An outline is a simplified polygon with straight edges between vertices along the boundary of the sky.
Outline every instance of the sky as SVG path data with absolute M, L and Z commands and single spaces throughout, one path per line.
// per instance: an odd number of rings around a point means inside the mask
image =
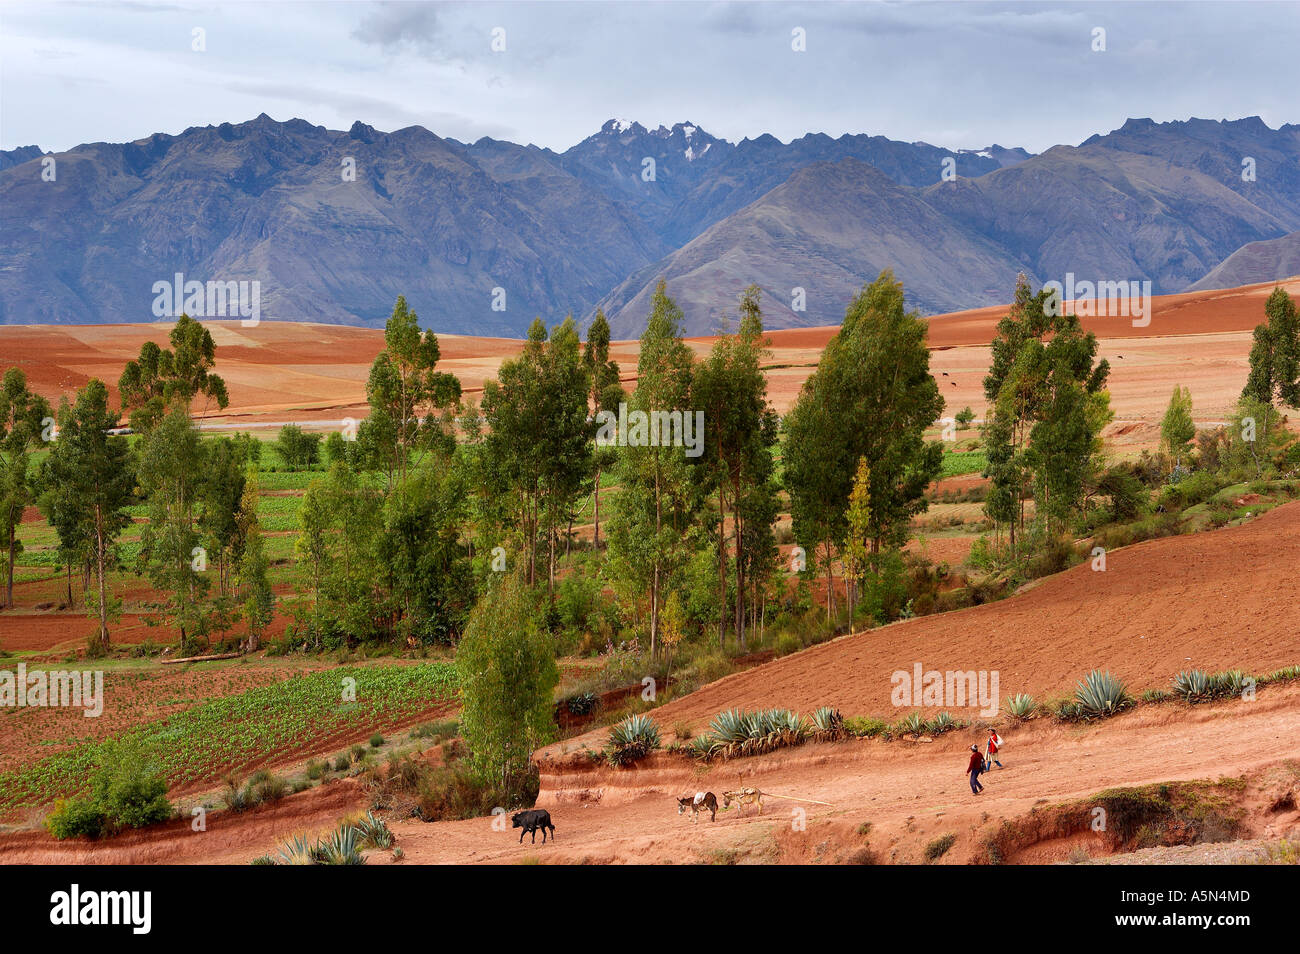
M 877 134 L 958 149 L 1000 144 L 1037 151 L 1119 128 L 1128 117 L 1233 119 L 1259 114 L 1271 127 L 1300 120 L 1294 81 L 1300 2 L 1033 3 L 873 3 L 531 2 L 527 3 L 289 2 L 158 3 L 0 0 L 0 149 L 33 144 L 55 151 L 94 141 L 122 142 L 265 114 L 344 130 L 358 119 L 385 132 L 416 124 L 464 142 L 487 136 L 564 150 L 615 117 L 653 127 L 687 121 L 731 142 L 768 133 L 784 141 L 812 132 Z

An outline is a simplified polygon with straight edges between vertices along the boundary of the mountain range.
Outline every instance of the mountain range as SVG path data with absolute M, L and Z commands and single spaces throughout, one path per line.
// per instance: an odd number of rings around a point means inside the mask
M 759 284 L 768 327 L 836 324 L 852 294 L 888 266 L 904 283 L 909 304 L 927 314 L 1008 301 L 1019 272 L 1032 281 L 1150 279 L 1156 294 L 1282 277 L 1297 271 L 1300 221 L 1300 125 L 1271 129 L 1257 117 L 1231 121 L 1129 119 L 1120 129 L 1035 155 L 1016 147 L 955 150 L 875 136 L 811 134 L 784 144 L 769 134 L 731 144 L 688 122 L 653 129 L 617 118 L 564 152 L 486 138 L 467 144 L 416 126 L 385 133 L 357 121 L 347 132 L 263 115 L 244 123 L 202 127 L 122 144 L 90 143 L 47 157 L 36 145 L 0 153 L 0 323 L 81 323 L 156 321 L 154 285 L 181 273 L 189 281 L 259 281 L 262 318 L 380 325 L 402 293 L 427 327 L 455 333 L 519 338 L 537 315 L 552 324 L 569 314 L 584 320 L 603 307 L 616 337 L 635 337 L 643 329 L 651 292 L 661 277 L 684 310 L 686 332 L 703 335 L 727 328 L 743 287 Z

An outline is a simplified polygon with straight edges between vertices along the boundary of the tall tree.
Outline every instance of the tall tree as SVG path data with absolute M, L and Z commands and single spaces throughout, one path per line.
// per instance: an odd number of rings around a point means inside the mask
M 1255 328 L 1249 360 L 1250 372 L 1242 395 L 1271 405 L 1275 401 L 1292 408 L 1300 407 L 1300 326 L 1295 303 L 1284 289 L 1278 286 L 1270 295 L 1265 304 L 1266 321 Z
M 385 327 L 385 347 L 372 363 L 367 386 L 370 414 L 358 431 L 358 443 L 366 452 L 371 462 L 387 473 L 390 485 L 404 481 L 409 468 L 426 451 L 435 446 L 448 447 L 453 415 L 461 397 L 461 386 L 455 375 L 435 370 L 440 358 L 440 345 L 433 330 L 421 332 L 416 313 L 408 308 L 405 296 L 399 296 Z
M 945 405 L 930 370 L 926 323 L 917 313 L 905 311 L 903 287 L 887 269 L 849 304 L 841 330 L 832 338 L 786 421 L 787 435 L 784 463 L 796 536 L 807 548 L 825 547 L 828 587 L 834 594 L 830 558 L 833 543 L 844 539 L 847 505 L 860 459 L 866 458 L 869 475 L 869 534 L 872 554 L 906 543 L 912 517 L 926 508 L 925 490 L 942 468 L 942 445 L 924 440 L 924 432 L 938 417 Z
M 845 576 L 848 582 L 849 623 L 852 627 L 856 606 L 858 584 L 867 569 L 871 556 L 869 535 L 871 525 L 870 502 L 870 471 L 866 458 L 860 458 L 849 499 L 846 517 L 846 536 L 843 547 Z
M 533 596 L 513 574 L 497 583 L 475 607 L 455 656 L 462 703 L 460 725 L 470 751 L 471 765 L 482 780 L 490 785 L 502 799 L 516 799 L 523 793 L 533 751 L 554 737 L 553 694 L 559 675 L 550 638 L 538 627 L 539 609 Z
M 591 471 L 594 428 L 588 413 L 589 382 L 581 357 L 575 324 L 568 318 L 549 335 L 541 319 L 533 321 L 521 356 L 502 365 L 497 380 L 485 383 L 482 407 L 488 430 L 484 445 L 489 465 L 496 469 L 501 482 L 510 489 L 517 506 L 515 521 L 529 586 L 537 581 L 537 547 L 540 541 L 546 545 L 548 586 L 553 589 L 559 528 L 567 522 L 574 503 Z
M 1104 386 L 1110 368 L 1106 360 L 1096 361 L 1097 341 L 1093 332 L 1084 333 L 1075 314 L 1067 314 L 1048 288 L 1034 294 L 1023 274 L 1018 280 L 1011 310 L 999 323 L 992 345 L 992 363 L 983 385 L 990 407 L 983 427 L 991 484 L 985 510 L 994 523 L 1009 525 L 1012 548 L 1025 521 L 1025 503 L 1033 493 L 1037 508 L 1050 521 L 1059 523 L 1079 501 L 1103 425 L 1111 418 Z
M 686 446 L 672 440 L 662 422 L 692 413 L 693 355 L 681 336 L 682 311 L 666 292 L 665 282 L 660 280 L 653 295 L 646 329 L 640 340 L 637 385 L 628 402 L 630 423 L 634 414 L 644 414 L 645 428 L 634 422 L 620 438 L 628 445 L 622 449 L 618 469 L 620 492 L 609 525 L 609 550 L 611 563 L 625 590 L 644 593 L 649 621 L 650 650 L 653 655 L 658 649 L 659 618 L 670 577 L 683 566 L 695 542 L 692 530 L 702 497 Z
M 52 420 L 49 402 L 29 389 L 25 373 L 19 368 L 9 368 L 0 381 L 0 529 L 4 533 L 6 550 L 6 584 L 4 607 L 12 607 L 15 565 L 22 548 L 16 534 L 25 508 L 34 502 L 34 491 L 30 464 L 33 451 L 42 443 L 43 435 L 53 436 L 47 427 Z
M 1195 436 L 1195 426 L 1192 416 L 1192 398 L 1188 388 L 1175 385 L 1161 425 L 1161 440 L 1175 468 L 1181 463 L 1181 457 Z
M 94 378 L 78 392 L 75 404 L 61 409 L 58 434 L 42 470 L 42 506 L 53 523 L 52 511 L 79 528 L 79 535 L 88 545 L 88 556 L 95 570 L 96 592 L 89 606 L 100 620 L 98 634 L 91 640 L 93 652 L 104 653 L 110 648 L 109 622 L 116 618 L 120 603 L 108 591 L 106 575 L 117 563 L 116 541 L 130 521 L 126 508 L 132 499 L 133 479 L 129 464 L 129 450 L 126 438 L 107 433 L 118 426 L 118 415 L 109 410 L 107 388 L 103 382 Z
M 619 365 L 609 357 L 610 329 L 603 311 L 599 307 L 588 329 L 583 355 L 583 363 L 588 375 L 592 416 L 602 411 L 617 413 L 619 403 L 625 400 L 626 395 L 621 385 Z M 594 522 L 593 549 L 600 549 L 600 487 L 602 471 L 612 465 L 618 456 L 613 447 L 596 447 L 593 452 L 593 518 Z
M 256 472 L 250 470 L 245 477 L 238 513 L 239 535 L 241 542 L 236 571 L 236 578 L 243 616 L 246 624 L 247 634 L 243 649 L 247 654 L 260 649 L 262 635 L 274 616 L 275 599 L 268 575 L 269 562 L 265 553 L 261 527 L 257 515 L 259 495 Z
M 203 604 L 210 584 L 205 574 L 207 558 L 197 526 L 197 509 L 205 456 L 199 436 L 184 407 L 178 404 L 139 441 L 136 469 L 140 489 L 147 499 L 149 520 L 142 530 L 139 562 L 154 588 L 165 595 L 165 619 L 179 630 L 182 650 L 190 638 L 207 636 L 209 619 Z
M 148 431 L 158 424 L 172 407 L 180 404 L 188 415 L 195 399 L 201 396 L 223 410 L 228 404 L 228 394 L 224 380 L 213 372 L 216 346 L 210 332 L 187 314 L 182 314 L 169 333 L 170 349 L 164 349 L 152 341 L 145 342 L 137 359 L 128 362 L 119 380 L 123 410 L 131 409 L 130 424 L 136 431 Z
M 706 469 L 717 498 L 717 549 L 720 611 L 719 639 L 725 643 L 729 559 L 726 522 L 730 513 L 732 566 L 735 574 L 733 624 L 740 646 L 744 648 L 749 590 L 747 573 L 757 562 L 750 545 L 762 548 L 765 539 L 760 525 L 748 533 L 747 518 L 766 519 L 768 529 L 777 509 L 769 504 L 774 496 L 772 449 L 777 439 L 778 418 L 766 399 L 766 379 L 760 366 L 766 354 L 758 286 L 750 285 L 742 294 L 740 304 L 741 319 L 738 334 L 719 337 L 710 354 L 695 371 L 691 403 L 704 411 L 706 426 Z

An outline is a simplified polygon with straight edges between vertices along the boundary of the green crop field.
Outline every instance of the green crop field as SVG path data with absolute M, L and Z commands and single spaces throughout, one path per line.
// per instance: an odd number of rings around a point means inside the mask
M 336 744 L 344 737 L 392 725 L 456 699 L 456 672 L 450 663 L 430 663 L 338 668 L 294 676 L 283 681 L 203 703 L 182 713 L 134 729 L 117 737 L 140 742 L 153 754 L 172 787 L 217 779 L 225 772 L 241 766 L 272 763 L 298 753 L 312 753 Z M 105 743 L 87 742 L 0 776 L 0 813 L 42 804 L 82 791 L 101 759 Z M 355 679 L 355 702 L 344 699 L 345 679 Z

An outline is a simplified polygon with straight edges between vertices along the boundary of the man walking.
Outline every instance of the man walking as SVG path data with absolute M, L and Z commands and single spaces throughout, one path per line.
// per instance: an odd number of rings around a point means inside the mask
M 996 764 L 1000 769 L 1004 767 L 997 757 L 1002 741 L 993 728 L 990 728 L 985 757 L 985 771 L 991 771 L 992 765 Z
M 981 794 L 984 788 L 977 778 L 984 767 L 984 759 L 977 744 L 972 744 L 970 748 L 971 754 L 967 769 L 971 788 L 973 794 Z

